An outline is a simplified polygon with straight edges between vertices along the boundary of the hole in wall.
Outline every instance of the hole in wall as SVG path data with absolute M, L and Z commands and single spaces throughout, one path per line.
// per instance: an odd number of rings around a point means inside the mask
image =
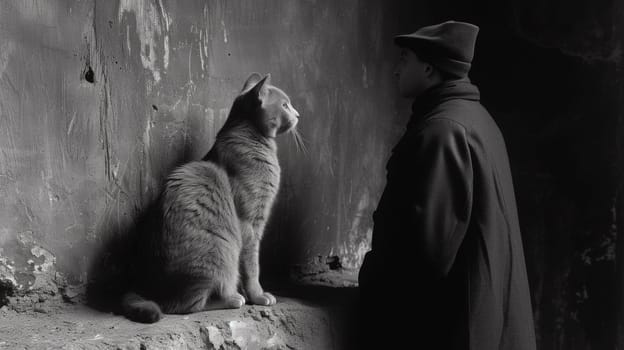
M 15 292 L 15 286 L 10 282 L 6 280 L 0 280 L 0 307 L 8 304 L 8 297 L 13 296 Z
M 342 269 L 342 264 L 339 256 L 329 256 L 327 257 L 326 258 L 326 264 L 329 266 L 330 270 L 338 270 Z
M 94 71 L 93 71 L 91 66 L 89 64 L 86 68 L 84 75 L 85 80 L 90 83 L 94 83 L 95 81 Z

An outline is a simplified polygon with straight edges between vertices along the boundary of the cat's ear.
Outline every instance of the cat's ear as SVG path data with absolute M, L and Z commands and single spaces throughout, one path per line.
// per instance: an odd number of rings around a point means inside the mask
M 267 74 L 263 79 L 265 82 L 265 84 L 269 85 L 271 82 L 271 75 L 272 74 L 268 73 Z
M 255 93 L 258 94 L 265 84 L 270 84 L 270 79 L 271 77 L 269 73 L 263 78 L 257 73 L 252 73 L 245 83 L 242 91 L 243 93 L 247 92 L 251 90 Z
M 270 84 L 269 83 L 270 78 L 270 74 L 268 74 L 258 82 L 251 88 L 250 93 L 257 97 L 261 100 L 263 100 L 266 95 L 267 91 L 266 85 Z
M 246 92 L 248 91 L 262 80 L 262 78 L 260 74 L 253 72 L 247 79 L 243 87 L 242 92 Z

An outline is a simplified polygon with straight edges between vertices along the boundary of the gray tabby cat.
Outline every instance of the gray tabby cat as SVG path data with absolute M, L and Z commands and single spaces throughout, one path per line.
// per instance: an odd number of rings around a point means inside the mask
M 262 236 L 280 181 L 280 167 L 277 160 L 275 136 L 291 130 L 299 145 L 300 139 L 295 128 L 299 115 L 284 92 L 269 83 L 270 76 L 263 77 L 255 73 L 248 78 L 240 95 L 235 99 L 228 118 L 220 131 L 212 148 L 202 160 L 188 163 L 177 168 L 169 176 L 159 202 L 160 221 L 153 227 L 153 232 L 145 232 L 140 244 L 142 253 L 141 281 L 137 280 L 133 289 L 122 298 L 123 313 L 131 320 L 150 323 L 158 321 L 164 313 L 183 314 L 215 309 L 239 308 L 247 302 L 259 305 L 274 305 L 277 298 L 264 290 L 259 282 L 259 249 Z

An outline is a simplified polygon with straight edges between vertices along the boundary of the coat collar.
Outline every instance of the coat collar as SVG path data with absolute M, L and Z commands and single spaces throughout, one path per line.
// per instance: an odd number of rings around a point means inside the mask
M 454 99 L 462 99 L 476 101 L 480 101 L 480 93 L 478 87 L 472 83 L 468 78 L 446 81 L 429 89 L 422 95 L 416 98 L 412 105 L 412 115 L 410 123 L 416 119 L 419 119 L 428 113 L 437 106 L 446 101 Z

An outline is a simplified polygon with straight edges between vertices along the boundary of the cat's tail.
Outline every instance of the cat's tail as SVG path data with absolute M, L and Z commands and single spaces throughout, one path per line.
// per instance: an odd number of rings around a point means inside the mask
M 122 297 L 121 301 L 123 314 L 129 319 L 136 322 L 147 323 L 154 323 L 158 321 L 162 318 L 162 312 L 158 304 L 153 301 L 148 300 L 133 292 L 127 292 Z

